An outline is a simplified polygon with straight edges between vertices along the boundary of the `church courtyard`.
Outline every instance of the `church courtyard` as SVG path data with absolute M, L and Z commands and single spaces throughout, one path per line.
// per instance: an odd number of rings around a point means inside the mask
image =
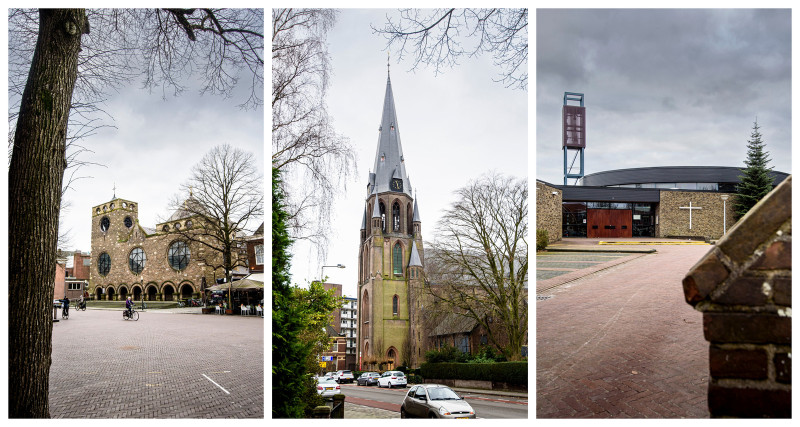
M 582 248 L 593 252 L 548 252 L 537 254 L 537 378 L 537 418 L 707 418 L 708 345 L 703 336 L 702 315 L 685 302 L 681 281 L 688 271 L 713 246 L 690 244 L 665 245 L 645 242 L 641 245 L 598 245 L 595 239 L 564 239 L 555 246 Z M 636 252 L 615 252 L 615 250 L 631 250 Z
M 149 310 L 141 312 L 138 322 L 122 320 L 122 310 L 89 309 L 79 312 L 72 309 L 69 320 L 61 320 L 53 325 L 53 360 L 50 372 L 50 413 L 53 418 L 264 418 L 264 319 L 257 316 L 227 316 L 171 313 L 165 310 Z

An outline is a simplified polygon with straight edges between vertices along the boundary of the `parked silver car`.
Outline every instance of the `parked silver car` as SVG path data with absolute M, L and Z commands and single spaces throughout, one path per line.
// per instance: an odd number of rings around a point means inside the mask
M 380 374 L 376 372 L 363 372 L 357 380 L 357 385 L 361 386 L 362 385 L 368 386 L 371 385 L 377 385 Z
M 412 387 L 405 397 L 401 406 L 401 418 L 421 417 L 428 418 L 474 419 L 476 416 L 474 409 L 460 396 L 447 386 L 435 384 L 425 384 Z

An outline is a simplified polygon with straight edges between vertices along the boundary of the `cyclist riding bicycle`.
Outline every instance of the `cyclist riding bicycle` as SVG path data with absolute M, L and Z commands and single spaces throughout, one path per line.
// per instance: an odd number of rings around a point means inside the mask
M 130 296 L 128 296 L 126 302 L 126 307 L 128 315 L 129 316 L 131 316 L 132 315 L 133 303 Z
M 65 295 L 63 301 L 62 299 L 63 307 L 62 316 L 68 316 L 69 306 L 69 302 L 70 302 L 69 298 Z

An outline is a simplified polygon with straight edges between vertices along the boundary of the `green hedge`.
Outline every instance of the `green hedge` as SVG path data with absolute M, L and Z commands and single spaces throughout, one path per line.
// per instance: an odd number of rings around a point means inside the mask
M 425 363 L 421 365 L 420 370 L 423 377 L 427 379 L 446 379 L 477 380 L 499 382 L 503 382 L 511 384 L 528 386 L 528 362 L 498 362 L 496 363 Z

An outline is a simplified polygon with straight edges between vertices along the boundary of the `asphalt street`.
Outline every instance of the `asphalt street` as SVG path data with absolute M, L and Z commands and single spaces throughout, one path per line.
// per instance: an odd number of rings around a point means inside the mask
M 476 392 L 468 392 L 457 390 L 458 394 L 464 397 L 469 404 L 475 409 L 478 418 L 528 418 L 528 403 L 527 398 L 493 395 Z M 399 419 L 399 409 L 405 395 L 413 385 L 404 389 L 400 388 L 391 389 L 381 388 L 374 386 L 358 386 L 354 384 L 342 384 L 342 393 L 346 395 L 348 401 L 361 405 L 375 407 L 398 412 L 397 416 Z

